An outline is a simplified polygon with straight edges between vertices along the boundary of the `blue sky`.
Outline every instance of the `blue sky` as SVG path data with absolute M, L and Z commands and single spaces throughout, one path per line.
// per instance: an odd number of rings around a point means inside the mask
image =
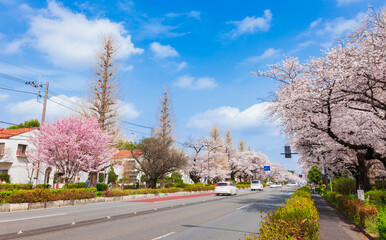
M 321 56 L 321 50 L 330 47 L 338 36 L 359 26 L 368 10 L 369 3 L 375 10 L 385 5 L 385 1 L 340 0 L 254 1 L 142 1 L 69 1 L 44 1 L 0 0 L 0 84 L 0 122 L 19 123 L 32 118 L 41 118 L 42 105 L 33 94 L 23 93 L 38 91 L 22 82 L 27 81 L 50 82 L 50 99 L 47 111 L 47 121 L 73 114 L 72 110 L 87 92 L 87 84 L 92 75 L 90 70 L 101 35 L 111 33 L 115 35 L 120 45 L 119 55 L 121 96 L 121 118 L 128 122 L 151 127 L 155 125 L 159 106 L 159 100 L 164 86 L 168 87 L 171 94 L 178 141 L 185 142 L 189 136 L 194 138 L 208 135 L 209 129 L 216 124 L 223 133 L 230 128 L 236 144 L 241 138 L 253 149 L 267 155 L 271 161 L 279 163 L 288 168 L 298 170 L 297 158 L 285 159 L 282 155 L 285 138 L 273 121 L 265 118 L 265 106 L 278 85 L 271 80 L 257 78 L 250 73 L 257 69 L 264 69 L 266 65 L 280 61 L 286 56 L 295 56 L 302 60 L 315 56 Z M 149 136 L 149 129 L 122 123 L 123 133 L 127 135 L 134 133 L 137 140 Z M 7 123 L 0 123 L 0 127 L 8 127 Z

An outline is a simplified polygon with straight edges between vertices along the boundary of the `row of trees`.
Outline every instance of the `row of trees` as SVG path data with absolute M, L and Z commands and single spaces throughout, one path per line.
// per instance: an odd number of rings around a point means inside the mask
M 187 172 L 194 182 L 199 182 L 204 174 L 208 183 L 229 178 L 233 180 L 257 178 L 262 179 L 266 177 L 262 168 L 266 165 L 271 165 L 272 169 L 270 175 L 276 181 L 285 181 L 298 180 L 294 175 L 278 164 L 271 163 L 265 155 L 245 147 L 245 144 L 241 141 L 238 148 L 234 147 L 230 131 L 227 131 L 223 142 L 219 131 L 215 126 L 211 131 L 210 136 L 190 141 L 185 145 L 194 152 L 190 155 L 175 146 L 175 139 L 173 133 L 173 119 L 171 109 L 170 97 L 166 88 L 162 94 L 158 125 L 154 130 L 154 134 L 150 137 L 142 140 L 139 144 L 127 144 L 120 138 L 119 123 L 119 102 L 118 71 L 116 61 L 116 55 L 119 48 L 112 36 L 106 36 L 103 40 L 100 51 L 96 58 L 96 63 L 93 69 L 94 77 L 90 83 L 88 101 L 81 104 L 78 116 L 57 120 L 50 124 L 44 123 L 37 134 L 30 140 L 36 147 L 36 151 L 28 153 L 30 161 L 37 170 L 53 165 L 68 185 L 81 171 L 89 173 L 91 186 L 96 186 L 97 173 L 111 167 L 110 161 L 116 151 L 115 147 L 122 149 L 133 149 L 132 154 L 136 160 L 140 171 L 144 172 L 148 186 L 154 188 L 159 178 L 161 179 L 161 188 L 164 184 L 163 180 L 167 174 L 179 170 Z
M 237 149 L 233 143 L 231 132 L 227 130 L 223 141 L 220 136 L 220 132 L 217 127 L 213 127 L 210 132 L 210 136 L 188 141 L 185 145 L 194 152 L 190 155 L 187 166 L 185 170 L 194 182 L 199 182 L 204 175 L 207 182 L 215 182 L 226 179 L 237 180 L 264 179 L 269 176 L 275 180 L 273 181 L 302 181 L 282 166 L 278 164 L 273 163 L 268 160 L 267 156 L 259 152 L 252 151 L 250 147 L 246 148 L 245 143 L 241 140 Z M 268 165 L 272 167 L 270 172 L 266 172 L 262 169 Z
M 345 169 L 349 170 L 356 179 L 359 187 L 366 190 L 370 189 L 369 178 L 369 171 L 376 171 L 380 173 L 385 169 L 386 159 L 386 10 L 382 8 L 379 12 L 371 11 L 360 28 L 349 34 L 331 49 L 324 51 L 324 56 L 310 59 L 304 63 L 300 63 L 297 58 L 288 57 L 280 63 L 270 66 L 264 71 L 257 71 L 256 75 L 271 78 L 281 83 L 276 93 L 276 98 L 271 108 L 272 114 L 279 119 L 290 142 L 300 153 L 300 164 L 306 171 L 314 165 L 325 167 L 331 173 L 338 175 Z

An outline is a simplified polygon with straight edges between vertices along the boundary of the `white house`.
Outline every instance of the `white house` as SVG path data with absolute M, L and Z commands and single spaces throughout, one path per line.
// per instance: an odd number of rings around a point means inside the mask
M 47 168 L 45 172 L 40 172 L 38 177 L 36 171 L 33 171 L 32 166 L 27 157 L 26 152 L 34 149 L 34 146 L 28 142 L 29 138 L 38 130 L 35 128 L 21 128 L 19 129 L 0 129 L 0 174 L 9 174 L 11 183 L 31 183 L 35 181 L 37 176 L 38 183 L 48 182 L 50 178 L 53 179 L 53 173 L 52 168 Z
M 114 171 L 118 176 L 118 179 L 123 179 L 124 177 L 127 182 L 132 182 L 141 181 L 142 172 L 138 170 L 137 169 L 137 163 L 133 155 L 134 153 L 135 157 L 139 157 L 142 153 L 138 150 L 122 150 L 113 156 L 112 162 L 111 166 L 112 164 Z M 108 173 L 110 169 L 107 169 L 107 173 Z

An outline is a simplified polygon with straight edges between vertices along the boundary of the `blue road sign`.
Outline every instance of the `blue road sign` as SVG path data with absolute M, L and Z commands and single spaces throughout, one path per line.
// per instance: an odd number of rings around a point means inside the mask
M 264 166 L 264 171 L 270 171 L 270 166 Z

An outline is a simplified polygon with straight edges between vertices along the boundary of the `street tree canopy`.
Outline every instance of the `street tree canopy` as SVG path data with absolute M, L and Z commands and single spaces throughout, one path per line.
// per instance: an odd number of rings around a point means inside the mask
M 32 120 L 23 121 L 25 122 L 21 123 L 18 125 L 8 127 L 7 129 L 11 129 L 28 128 L 36 128 L 40 127 L 40 122 L 36 119 L 30 119 Z
M 317 166 L 312 166 L 308 173 L 307 177 L 310 182 L 317 184 L 319 181 L 320 183 L 320 178 L 321 172 Z
M 75 176 L 81 171 L 97 174 L 112 158 L 115 152 L 110 146 L 111 136 L 104 132 L 101 128 L 96 118 L 88 118 L 84 119 L 77 117 L 70 117 L 57 120 L 51 124 L 45 123 L 40 127 L 40 131 L 35 134 L 30 140 L 36 148 L 36 151 L 27 153 L 29 161 L 37 168 L 44 166 L 54 166 L 64 179 L 66 184 L 74 180 Z M 93 186 L 93 181 L 91 180 L 91 186 Z M 96 178 L 95 183 L 96 186 Z

